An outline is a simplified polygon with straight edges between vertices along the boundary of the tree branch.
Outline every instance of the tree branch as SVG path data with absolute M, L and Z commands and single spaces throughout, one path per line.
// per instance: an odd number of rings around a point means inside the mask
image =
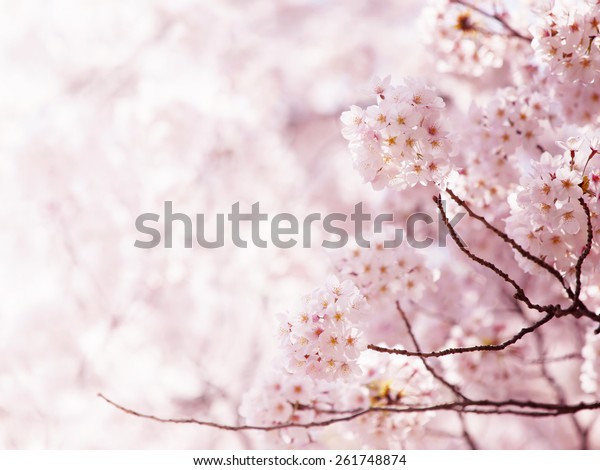
M 551 306 L 542 307 L 542 306 L 532 303 L 525 294 L 524 290 L 506 273 L 491 263 L 479 257 L 471 252 L 460 238 L 454 228 L 449 222 L 444 208 L 442 202 L 441 196 L 434 196 L 433 199 L 438 207 L 444 223 L 448 229 L 451 237 L 461 251 L 467 255 L 470 259 L 483 266 L 491 270 L 508 283 L 514 287 L 516 291 L 515 298 L 523 302 L 531 309 L 539 311 L 539 312 L 548 313 L 550 309 L 555 310 L 559 309 L 559 307 Z
M 484 217 L 474 212 L 466 202 L 454 193 L 451 189 L 447 188 L 446 191 L 457 204 L 466 210 L 469 216 L 483 223 L 486 227 L 514 249 L 523 257 L 541 267 L 555 277 L 561 284 L 571 299 L 575 299 L 575 295 L 567 284 L 564 278 L 559 271 L 547 263 L 542 259 L 532 254 L 510 237 L 504 232 L 498 229 L 487 221 Z
M 515 288 L 516 292 L 514 298 L 526 304 L 528 308 L 559 317 L 567 315 L 572 315 L 578 318 L 584 316 L 596 321 L 599 325 L 595 331 L 596 335 L 600 333 L 600 315 L 591 311 L 579 298 L 581 287 L 581 269 L 584 261 L 591 249 L 593 238 L 593 231 L 591 221 L 591 215 L 587 204 L 581 198 L 580 203 L 586 212 L 588 231 L 587 241 L 583 251 L 576 264 L 576 285 L 577 294 L 565 284 L 562 276 L 557 272 L 560 280 L 568 295 L 572 300 L 572 304 L 567 308 L 563 308 L 559 305 L 552 305 L 542 306 L 532 303 L 523 290 L 509 275 L 493 264 L 472 253 L 467 247 L 448 220 L 447 215 L 440 196 L 434 196 L 433 199 L 438 207 L 444 223 L 449 231 L 451 237 L 458 247 L 462 251 L 473 261 L 489 269 Z M 494 227 L 483 218 L 472 211 L 468 205 L 454 194 L 451 190 L 447 188 L 447 191 L 456 202 L 468 211 L 469 215 L 483 222 L 487 227 L 520 252 L 519 249 L 530 256 L 533 262 L 536 258 L 525 250 L 507 235 Z M 552 267 L 548 265 L 546 269 L 554 275 Z M 538 259 L 542 264 L 546 263 Z
M 507 31 L 514 37 L 530 42 L 534 39 L 530 36 L 526 36 L 520 33 L 509 24 L 506 20 L 496 13 L 490 13 L 484 10 L 477 6 L 467 2 L 463 0 L 450 0 L 451 3 L 456 3 L 462 5 L 479 13 L 484 16 L 496 21 Z
M 462 433 L 463 437 L 469 446 L 471 450 L 478 450 L 478 446 L 476 442 L 470 433 L 467 426 L 466 420 L 463 414 L 464 413 L 458 413 L 458 415 L 462 428 Z
M 429 352 L 411 351 L 383 347 L 371 344 L 367 346 L 370 349 L 378 352 L 425 358 L 432 357 L 440 357 L 454 354 L 458 354 L 474 352 L 495 351 L 502 350 L 517 342 L 526 335 L 534 331 L 555 317 L 554 313 L 549 312 L 542 318 L 528 327 L 522 328 L 519 332 L 509 339 L 502 343 L 493 345 L 480 345 L 469 347 L 450 348 L 442 350 Z
M 337 423 L 351 421 L 364 415 L 379 413 L 389 414 L 400 413 L 418 413 L 434 411 L 447 411 L 487 415 L 515 415 L 536 418 L 574 414 L 580 411 L 600 409 L 600 402 L 593 402 L 563 405 L 552 403 L 543 403 L 528 401 L 509 400 L 498 402 L 487 400 L 479 400 L 444 403 L 426 406 L 402 407 L 374 407 L 357 410 L 341 411 L 337 413 L 345 415 L 325 420 L 306 423 L 290 422 L 275 424 L 267 426 L 239 425 L 226 425 L 214 422 L 198 420 L 190 418 L 179 419 L 173 418 L 162 418 L 157 416 L 141 413 L 118 404 L 99 393 L 99 397 L 112 406 L 129 415 L 162 423 L 181 424 L 193 424 L 228 431 L 242 431 L 246 430 L 271 431 L 292 428 L 305 428 L 326 427 Z
M 421 360 L 425 368 L 430 372 L 433 377 L 453 392 L 457 397 L 467 401 L 467 397 L 459 390 L 457 386 L 451 384 L 445 379 L 441 376 L 429 365 L 424 356 L 420 355 L 422 356 L 418 356 Z M 413 332 L 412 327 L 403 309 L 402 309 L 398 300 L 396 300 L 396 305 L 397 309 L 401 316 L 404 322 L 413 343 L 418 353 L 422 352 L 418 342 Z
M 589 254 L 591 250 L 593 239 L 593 230 L 590 210 L 588 206 L 582 197 L 578 200 L 586 215 L 587 225 L 587 239 L 583 251 L 579 257 L 576 264 L 575 268 L 576 276 L 576 280 L 575 299 L 578 300 L 581 292 L 581 279 L 582 269 L 583 263 Z

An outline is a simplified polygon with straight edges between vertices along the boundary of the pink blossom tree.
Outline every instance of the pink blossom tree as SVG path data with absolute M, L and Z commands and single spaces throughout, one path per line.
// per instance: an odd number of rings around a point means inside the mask
M 0 160 L 2 215 L 11 225 L 0 232 L 1 351 L 11 360 L 0 362 L 0 445 L 7 447 L 104 447 L 459 448 L 600 448 L 600 365 L 600 1 L 433 0 L 422 10 L 420 2 L 255 0 L 242 12 L 236 2 L 195 3 L 186 0 L 127 3 L 107 0 L 98 11 L 67 0 L 50 0 L 38 11 L 28 0 L 4 5 L 17 20 L 0 28 L 6 85 L 0 89 L 1 151 L 16 158 Z M 395 220 L 365 248 L 357 244 L 325 253 L 314 249 L 134 251 L 131 224 L 137 213 L 174 199 L 182 211 L 225 212 L 234 200 L 250 204 L 259 199 L 269 211 L 348 211 L 359 198 L 373 211 L 395 213 Z M 414 213 L 425 211 L 441 219 L 439 231 L 419 226 L 418 236 L 449 237 L 447 246 L 387 248 L 384 241 Z M 168 428 L 161 423 L 200 425 Z M 356 91 L 378 73 L 364 92 Z
M 532 447 L 599 448 L 600 428 L 597 424 L 600 405 L 600 217 L 600 1 L 540 2 L 512 11 L 495 1 L 470 2 L 441 0 L 423 14 L 428 47 L 443 77 L 407 78 L 393 85 L 390 77 L 374 79 L 363 102 L 341 113 L 342 130 L 356 171 L 375 191 L 384 191 L 385 206 L 407 213 L 428 205 L 438 212 L 454 244 L 443 249 L 389 248 L 375 235 L 369 248 L 355 246 L 332 254 L 329 278 L 279 318 L 280 352 L 245 397 L 239 410 L 246 423 L 235 426 L 192 420 L 198 424 L 228 429 L 264 431 L 269 442 L 295 448 L 319 448 L 347 444 L 368 448 L 418 447 Z M 449 219 L 460 210 L 468 215 L 456 228 Z

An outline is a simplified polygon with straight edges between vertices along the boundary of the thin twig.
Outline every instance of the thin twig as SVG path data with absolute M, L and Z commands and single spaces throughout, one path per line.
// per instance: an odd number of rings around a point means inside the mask
M 549 385 L 554 391 L 556 395 L 557 402 L 564 405 L 567 401 L 565 390 L 558 381 L 551 373 L 545 362 L 541 362 L 539 365 L 542 375 Z M 576 415 L 571 415 L 569 417 L 579 438 L 580 443 L 580 447 L 583 451 L 588 448 L 588 435 L 587 430 L 579 421 Z M 542 329 L 539 329 L 534 332 L 534 336 L 536 340 L 536 347 L 540 357 L 545 357 L 545 337 Z
M 99 392 L 97 396 L 114 407 L 127 414 L 141 418 L 163 423 L 180 424 L 192 424 L 229 431 L 241 431 L 248 430 L 269 431 L 288 428 L 300 428 L 323 427 L 339 422 L 348 421 L 372 412 L 370 408 L 357 411 L 346 416 L 328 419 L 323 421 L 307 423 L 285 423 L 266 426 L 242 425 L 227 425 L 215 422 L 199 420 L 191 418 L 163 418 L 156 416 L 139 412 L 116 403 Z
M 479 448 L 474 439 L 470 433 L 467 426 L 466 420 L 463 414 L 464 413 L 458 413 L 458 416 L 461 423 L 462 429 L 462 433 L 463 437 L 469 446 L 471 450 L 478 450 L 478 447 Z
M 467 255 L 470 259 L 494 272 L 506 282 L 512 285 L 516 291 L 515 298 L 525 303 L 529 308 L 540 312 L 547 313 L 552 309 L 554 312 L 558 307 L 547 306 L 543 307 L 537 304 L 532 303 L 526 295 L 522 288 L 506 273 L 493 264 L 479 257 L 471 252 L 466 246 L 448 220 L 447 215 L 443 206 L 441 196 L 434 196 L 433 200 L 438 207 L 444 223 L 449 231 L 451 237 L 461 251 Z
M 582 402 L 578 404 L 562 405 L 554 403 L 541 403 L 529 401 L 508 400 L 500 402 L 485 400 L 476 400 L 465 402 L 451 402 L 426 406 L 400 407 L 376 407 L 350 411 L 347 415 L 325 420 L 305 423 L 291 422 L 275 424 L 267 426 L 239 425 L 226 425 L 214 422 L 185 418 L 181 419 L 171 418 L 163 418 L 148 414 L 141 413 L 118 404 L 99 393 L 99 397 L 112 406 L 129 415 L 162 423 L 181 424 L 193 424 L 228 431 L 242 431 L 246 430 L 271 431 L 292 428 L 303 428 L 326 427 L 337 423 L 351 421 L 365 415 L 379 413 L 389 414 L 398 413 L 420 413 L 434 411 L 448 411 L 487 415 L 514 415 L 525 416 L 534 418 L 549 417 L 572 414 L 585 410 L 595 410 L 600 409 L 600 402 Z
M 579 257 L 575 266 L 576 278 L 575 299 L 578 300 L 581 292 L 581 279 L 582 269 L 583 263 L 589 254 L 591 250 L 593 239 L 593 230 L 590 210 L 583 197 L 579 198 L 579 202 L 583 209 L 586 215 L 587 225 L 587 239 L 583 251 Z
M 482 216 L 473 211 L 469 205 L 462 199 L 454 193 L 451 189 L 447 188 L 446 191 L 455 202 L 467 211 L 468 215 L 484 224 L 488 229 L 494 233 L 513 248 L 523 257 L 539 266 L 543 269 L 547 271 L 556 278 L 557 278 L 571 299 L 575 299 L 575 295 L 567 284 L 561 273 L 542 259 L 532 254 L 505 233 L 494 226 L 490 223 Z
M 551 320 L 555 316 L 551 311 L 541 319 L 527 327 L 522 328 L 517 334 L 502 343 L 491 345 L 480 345 L 468 347 L 464 347 L 450 348 L 442 350 L 429 352 L 409 351 L 401 349 L 388 348 L 370 344 L 367 347 L 372 350 L 379 352 L 407 356 L 411 356 L 424 358 L 433 357 L 440 357 L 449 355 L 475 352 L 494 351 L 502 350 L 514 344 L 526 335 L 533 332 L 543 325 Z
M 506 20 L 496 13 L 490 13 L 486 11 L 475 5 L 473 5 L 463 0 L 449 0 L 454 3 L 460 4 L 496 21 L 501 24 L 503 28 L 507 31 L 513 36 L 522 40 L 529 42 L 531 42 L 533 38 L 529 36 L 526 36 L 520 33 L 509 24 L 508 24 Z
M 425 357 L 419 356 L 425 368 L 430 372 L 433 377 L 441 383 L 448 388 L 458 397 L 464 400 L 468 398 L 464 395 L 462 393 L 456 385 L 451 384 L 434 370 L 432 366 L 429 365 Z M 414 333 L 411 325 L 403 309 L 402 309 L 398 300 L 396 300 L 396 307 L 402 318 L 413 343 L 417 352 L 421 353 L 422 351 Z
M 569 287 L 564 278 L 558 271 L 543 260 L 531 254 L 509 236 L 492 225 L 483 217 L 474 212 L 467 203 L 460 198 L 450 189 L 445 190 L 454 201 L 466 210 L 470 216 L 480 221 L 490 230 L 511 246 L 523 256 L 541 267 L 557 278 L 572 301 L 571 306 L 562 309 L 559 305 L 553 306 L 542 306 L 532 303 L 525 294 L 524 290 L 507 274 L 493 264 L 475 255 L 470 251 L 449 222 L 441 200 L 441 195 L 433 198 L 440 211 L 444 223 L 448 229 L 452 239 L 463 252 L 471 259 L 477 263 L 490 269 L 514 287 L 517 292 L 514 297 L 523 302 L 530 308 L 543 312 L 552 313 L 557 317 L 572 315 L 578 318 L 584 316 L 593 320 L 599 324 L 594 333 L 599 334 L 600 330 L 600 315 L 591 311 L 579 298 L 581 291 L 581 271 L 583 263 L 590 252 L 593 240 L 593 231 L 589 207 L 581 197 L 579 201 L 586 213 L 587 221 L 587 241 L 582 253 L 578 259 L 575 267 L 576 273 L 576 292 Z

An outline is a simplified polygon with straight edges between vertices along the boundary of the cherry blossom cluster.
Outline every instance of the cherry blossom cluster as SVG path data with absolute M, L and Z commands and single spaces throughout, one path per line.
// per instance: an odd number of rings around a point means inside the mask
M 592 84 L 583 84 L 580 82 L 552 82 L 552 80 L 548 80 L 550 88 L 554 90 L 553 96 L 556 104 L 559 108 L 561 117 L 567 122 L 583 126 L 590 125 L 597 125 L 600 121 L 600 80 L 596 79 Z
M 426 10 L 423 15 L 423 22 L 429 38 L 428 42 L 433 51 L 438 67 L 442 71 L 463 74 L 470 76 L 479 77 L 487 71 L 501 68 L 504 63 L 506 53 L 509 47 L 505 37 L 495 33 L 499 31 L 498 24 L 478 12 L 450 0 L 440 0 Z M 492 2 L 476 2 L 483 3 L 483 7 L 488 8 L 492 11 Z
M 518 88 L 508 87 L 499 90 L 492 99 L 488 101 L 484 107 L 473 105 L 470 111 L 470 118 L 477 126 L 472 133 L 477 145 L 476 150 L 485 150 L 487 154 L 498 155 L 512 155 L 520 146 L 529 152 L 535 152 L 539 142 L 539 138 L 544 133 L 540 122 L 545 121 L 556 125 L 558 119 L 556 111 L 544 95 L 527 87 L 523 86 Z M 466 138 L 472 138 L 469 132 Z
M 311 377 L 324 380 L 351 379 L 361 373 L 356 361 L 364 346 L 361 327 L 368 316 L 368 305 L 364 297 L 352 281 L 347 280 L 340 282 L 336 276 L 330 276 L 327 280 L 326 287 L 317 289 L 303 298 L 299 309 L 280 315 L 281 344 L 288 358 L 288 367 L 290 371 L 301 371 Z
M 443 183 L 452 169 L 448 156 L 452 149 L 452 140 L 441 120 L 440 112 L 445 106 L 443 99 L 430 87 L 418 80 L 406 80 L 403 84 L 396 86 L 389 85 L 392 80 L 388 77 L 382 80 L 376 79 L 372 88 L 377 103 L 364 109 L 358 106 L 351 106 L 350 110 L 342 113 L 341 119 L 344 125 L 342 132 L 344 137 L 349 141 L 349 147 L 354 160 L 354 164 L 366 182 L 370 182 L 378 190 L 386 186 L 396 189 L 404 189 L 418 184 L 426 185 L 432 182 Z
M 484 105 L 472 104 L 469 110 L 467 121 L 461 136 L 460 150 L 455 162 L 461 167 L 460 173 L 462 177 L 454 181 L 454 189 L 468 197 L 474 205 L 486 209 L 491 218 L 504 215 L 507 195 L 519 178 L 518 158 L 517 153 L 521 151 L 539 153 L 545 129 L 544 124 L 553 126 L 561 123 L 556 104 L 550 103 L 543 94 L 526 86 L 503 88 L 497 91 L 491 99 L 486 100 Z
M 239 411 L 241 416 L 250 424 L 260 426 L 267 426 L 284 423 L 308 423 L 314 421 L 316 413 L 315 408 L 322 405 L 323 397 L 327 388 L 326 384 L 323 391 L 317 391 L 317 383 L 311 377 L 301 374 L 293 374 L 275 367 L 257 381 L 249 391 L 244 394 Z
M 334 260 L 335 268 L 341 278 L 350 279 L 356 284 L 369 303 L 371 310 L 368 323 L 364 326 L 371 340 L 375 342 L 384 341 L 392 345 L 400 340 L 398 313 L 394 302 L 399 301 L 403 305 L 413 305 L 421 301 L 426 292 L 433 292 L 435 288 L 436 271 L 427 267 L 425 257 L 415 249 L 404 244 L 396 248 L 384 248 L 384 239 L 392 234 L 388 233 L 384 235 L 373 235 L 369 248 L 361 248 L 357 246 L 342 251 Z
M 400 356 L 384 356 L 372 351 L 366 351 L 361 357 L 361 365 L 364 371 L 364 377 L 361 382 L 346 390 L 339 401 L 352 409 L 363 409 L 369 406 L 374 408 L 391 406 L 420 407 L 431 405 L 440 398 L 439 388 L 431 375 L 417 358 L 408 358 Z M 349 429 L 355 436 L 359 436 L 363 446 L 376 449 L 406 448 L 409 441 L 421 438 L 426 434 L 425 426 L 435 415 L 434 411 L 425 413 L 374 413 L 362 416 L 351 422 Z M 401 344 L 395 346 L 401 349 Z
M 600 266 L 600 141 L 581 137 L 598 131 L 598 1 L 566 13 L 555 3 L 542 14 L 545 27 L 533 27 L 533 43 L 498 2 L 438 2 L 433 17 L 433 48 L 446 71 L 474 79 L 493 69 L 498 70 L 498 91 L 479 93 L 472 101 L 448 108 L 438 92 L 421 81 L 408 79 L 394 87 L 389 76 L 371 83 L 371 105 L 352 107 L 340 116 L 355 168 L 374 189 L 407 190 L 411 208 L 422 208 L 422 202 L 409 198 L 415 193 L 430 201 L 433 194 L 439 211 L 446 217 L 459 207 L 470 215 L 460 231 L 469 242 L 463 245 L 453 232 L 454 246 L 440 256 L 406 247 L 386 248 L 387 234 L 372 237 L 370 248 L 354 247 L 334 254 L 334 278 L 305 298 L 299 308 L 281 317 L 281 338 L 286 363 L 249 393 L 240 412 L 250 424 L 314 423 L 355 410 L 399 409 L 443 402 L 447 399 L 506 400 L 513 407 L 518 399 L 575 402 L 577 393 L 597 394 L 600 383 L 600 360 L 597 324 L 584 335 L 590 321 L 598 321 Z M 373 448 L 403 446 L 421 430 L 431 431 L 429 413 L 367 413 L 337 425 L 346 438 L 360 438 L 360 445 Z M 321 445 L 332 442 L 324 429 L 297 430 L 285 428 L 285 443 Z M 567 397 L 561 378 L 554 372 L 549 351 L 557 352 L 556 361 L 580 378 L 573 396 Z M 575 430 L 586 447 L 586 424 L 573 415 Z M 386 196 L 385 204 L 398 207 L 397 196 Z M 474 445 L 463 423 L 463 438 Z M 436 413 L 435 424 L 448 424 Z M 549 272 L 561 282 L 548 283 Z M 449 212 L 441 204 L 451 201 Z
M 383 356 L 371 351 L 365 351 L 360 357 L 358 364 L 362 373 L 351 382 L 331 382 L 327 380 L 315 379 L 302 373 L 285 371 L 275 368 L 254 385 L 252 389 L 244 395 L 239 411 L 247 424 L 258 426 L 270 426 L 282 424 L 307 424 L 322 421 L 336 415 L 341 416 L 364 410 L 396 406 L 430 406 L 438 396 L 433 379 L 418 359 L 395 356 Z M 430 420 L 434 413 L 408 414 L 391 414 L 383 412 L 374 412 L 349 421 L 332 445 L 340 445 L 343 440 L 354 441 L 358 447 L 373 448 L 392 448 L 404 444 L 406 439 L 419 434 L 422 426 Z M 279 443 L 306 446 L 313 442 L 326 441 L 328 432 L 317 428 L 308 430 L 288 428 L 279 433 Z
M 0 2 L 3 15 L 0 66 L 7 86 L 0 88 L 0 148 L 16 158 L 0 158 L 0 213 L 11 224 L 0 232 L 1 348 L 6 361 L 0 361 L 0 448 L 189 447 L 467 448 L 469 431 L 475 448 L 600 448 L 599 409 L 543 418 L 469 413 L 460 408 L 434 413 L 382 411 L 465 401 L 442 382 L 447 381 L 469 399 L 522 400 L 571 405 L 600 402 L 600 339 L 594 314 L 600 315 L 599 222 L 600 160 L 595 143 L 567 141 L 569 136 L 600 136 L 598 0 L 502 0 L 300 1 L 214 2 L 156 0 L 147 2 L 53 0 L 28 9 L 28 2 Z M 580 300 L 587 308 L 556 317 L 504 349 L 434 356 L 446 349 L 498 345 L 545 315 L 517 300 L 514 287 L 460 251 L 449 237 L 447 247 L 416 250 L 406 248 L 334 250 L 340 257 L 329 270 L 342 282 L 350 279 L 371 307 L 362 321 L 336 306 L 334 316 L 345 314 L 344 328 L 359 345 L 337 349 L 323 335 L 337 331 L 326 308 L 300 306 L 282 320 L 283 350 L 268 319 L 307 285 L 326 279 L 327 253 L 297 246 L 293 249 L 156 250 L 140 258 L 131 247 L 131 223 L 140 212 L 153 211 L 171 198 L 185 212 L 223 213 L 237 200 L 243 205 L 259 201 L 270 213 L 347 212 L 359 200 L 393 215 L 399 227 L 411 213 L 423 211 L 435 216 L 434 195 L 444 199 L 450 212 L 463 209 L 435 184 L 411 186 L 419 168 L 430 159 L 432 137 L 425 121 L 439 112 L 440 134 L 452 131 L 450 153 L 457 176 L 447 186 L 492 225 L 565 274 L 565 284 L 576 292 L 575 264 L 587 243 L 587 219 L 580 197 L 590 210 L 594 241 L 582 267 Z M 571 300 L 558 280 L 522 257 L 476 219 L 467 216 L 456 228 L 469 251 L 512 278 L 535 304 L 569 307 Z M 414 82 L 402 83 L 407 97 L 394 104 L 389 80 L 376 82 L 370 100 L 360 101 L 357 91 L 373 74 L 424 75 L 444 99 L 444 108 L 413 104 Z M 406 191 L 371 192 L 352 171 L 346 141 L 333 131 L 342 109 L 354 103 L 364 108 L 365 130 L 352 137 L 358 167 L 377 188 L 400 182 Z M 100 401 L 98 391 L 140 414 L 215 423 L 209 428 L 183 424 L 153 427 Z M 260 432 L 230 429 L 242 424 L 277 425 L 318 423 L 318 427 Z M 394 108 L 410 108 L 409 128 L 393 140 Z M 296 315 L 309 310 L 311 326 L 324 329 L 318 340 L 304 335 Z M 374 412 L 327 427 L 319 424 L 358 409 Z M 427 30 L 418 30 L 417 15 L 429 3 Z M 373 349 L 388 347 L 423 357 L 384 353 Z M 398 151 L 402 139 L 415 142 L 412 151 Z M 386 123 L 368 116 L 375 103 Z M 326 368 L 316 375 L 308 366 L 312 360 Z M 526 12 L 534 4 L 549 4 L 542 12 Z M 326 353 L 338 364 L 328 371 Z M 554 142 L 566 140 L 564 156 Z M 233 414 L 242 399 L 241 421 Z
M 432 404 L 439 394 L 433 378 L 418 358 L 383 355 L 365 349 L 366 340 L 373 341 L 370 330 L 362 331 L 377 313 L 367 303 L 363 291 L 372 299 L 378 299 L 377 306 L 384 308 L 384 301 L 378 298 L 387 284 L 390 293 L 402 291 L 416 300 L 422 297 L 421 283 L 431 282 L 431 275 L 420 268 L 420 259 L 416 254 L 397 249 L 386 249 L 384 254 L 382 244 L 377 243 L 370 249 L 353 249 L 350 257 L 340 259 L 342 281 L 332 275 L 327 279 L 326 287 L 317 289 L 302 298 L 300 308 L 291 313 L 281 314 L 280 346 L 287 360 L 276 364 L 244 397 L 239 412 L 248 424 L 262 426 L 294 423 L 307 424 L 330 418 L 332 413 L 341 415 L 372 408 L 395 406 L 426 406 Z M 371 448 L 382 448 L 401 445 L 432 417 L 432 413 L 411 414 L 374 412 L 351 421 L 344 430 L 344 439 L 358 440 L 359 445 Z M 286 429 L 280 435 L 280 442 L 297 445 L 308 445 L 322 430 Z M 354 268 L 361 273 L 353 275 Z M 387 300 L 393 304 L 393 296 Z
M 581 2 L 576 6 L 571 3 L 551 2 L 550 8 L 542 12 L 538 23 L 531 28 L 533 39 L 532 43 L 536 56 L 548 65 L 551 74 L 559 77 L 562 81 L 571 83 L 575 82 L 592 83 L 600 71 L 600 4 L 594 0 L 585 3 Z
M 597 143 L 595 139 L 589 152 L 579 151 L 581 139 L 570 138 L 564 145 L 566 149 L 563 154 L 555 155 L 546 152 L 537 160 L 532 161 L 530 173 L 523 176 L 520 182 L 520 187 L 509 200 L 512 215 L 506 219 L 507 233 L 534 255 L 542 256 L 559 270 L 573 276 L 576 263 L 586 243 L 587 235 L 587 222 L 585 212 L 579 201 L 581 199 L 591 206 L 593 230 L 598 230 L 598 199 L 599 179 L 597 160 Z M 538 272 L 532 263 L 519 257 L 520 264 L 527 272 Z M 598 247 L 594 241 L 594 251 Z

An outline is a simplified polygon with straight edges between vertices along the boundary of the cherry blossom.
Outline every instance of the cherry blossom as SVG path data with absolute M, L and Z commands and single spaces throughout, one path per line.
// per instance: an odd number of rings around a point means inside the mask
M 0 444 L 7 448 L 278 448 L 297 449 L 554 448 L 600 448 L 599 394 L 600 376 L 600 5 L 597 0 L 515 2 L 491 0 L 442 0 L 387 2 L 250 1 L 243 9 L 235 2 L 102 2 L 102 7 L 55 0 L 38 5 L 25 1 L 3 3 L 0 60 L 6 85 L 0 91 L 0 160 L 2 231 L 0 343 L 6 360 L 0 363 Z M 170 200 L 184 213 L 225 214 L 234 202 L 249 206 L 257 201 L 271 214 L 349 214 L 360 200 L 371 213 L 394 215 L 381 233 L 368 234 L 369 249 L 353 243 L 336 250 L 312 247 L 139 250 L 134 247 L 134 222 L 140 213 L 156 211 Z M 385 246 L 415 213 L 428 214 L 435 223 L 417 225 L 415 239 L 434 238 L 435 245 L 418 249 L 407 242 Z M 350 240 L 357 229 L 346 223 Z
M 449 174 L 452 168 L 448 157 L 452 150 L 452 139 L 440 120 L 439 111 L 445 107 L 444 102 L 433 89 L 416 79 L 408 79 L 401 85 L 387 87 L 385 95 L 376 92 L 377 104 L 371 106 L 365 111 L 355 106 L 343 113 L 341 119 L 344 124 L 343 136 L 350 141 L 349 146 L 353 156 L 355 165 L 365 180 L 378 189 L 387 186 L 397 189 L 405 189 L 419 184 L 425 186 L 433 182 L 441 184 Z
M 282 344 L 287 356 L 289 370 L 296 372 L 301 371 L 314 378 L 330 380 L 341 379 L 349 380 L 361 372 L 355 362 L 364 344 L 361 340 L 360 326 L 368 319 L 368 307 L 360 292 L 352 282 L 348 280 L 341 282 L 334 276 L 329 276 L 325 289 L 316 289 L 302 300 L 299 311 L 281 317 Z
M 600 8 L 597 3 L 589 2 L 579 2 L 576 9 L 557 2 L 553 8 L 543 13 L 539 19 L 537 24 L 530 29 L 533 35 L 532 46 L 535 50 L 536 56 L 548 64 L 551 74 L 558 76 L 562 81 L 589 83 L 594 81 L 600 69 L 600 48 L 598 20 L 600 13 Z

